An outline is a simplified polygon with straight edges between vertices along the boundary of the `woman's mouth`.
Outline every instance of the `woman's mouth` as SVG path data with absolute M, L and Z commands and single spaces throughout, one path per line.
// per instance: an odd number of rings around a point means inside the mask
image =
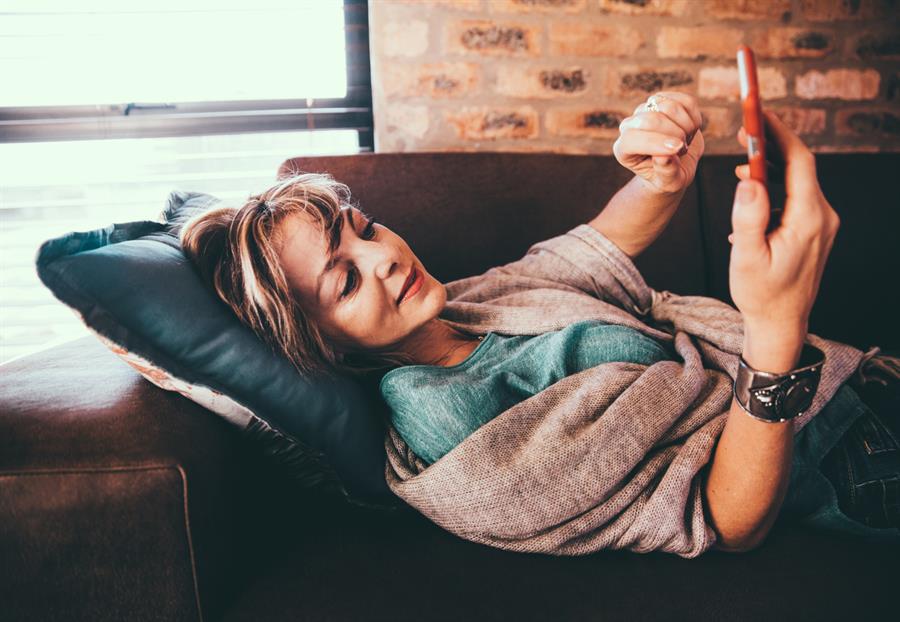
M 416 294 L 421 288 L 423 282 L 423 278 L 417 269 L 413 268 L 414 273 L 412 282 L 397 303 L 401 304 Z

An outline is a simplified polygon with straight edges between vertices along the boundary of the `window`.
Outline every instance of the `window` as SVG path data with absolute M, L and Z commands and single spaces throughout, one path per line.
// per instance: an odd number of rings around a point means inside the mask
M 258 0 L 224 3 L 211 0 L 159 0 L 142 7 L 111 0 L 6 0 L 0 25 L 0 68 L 6 86 L 0 94 L 0 276 L 0 362 L 88 333 L 74 313 L 55 299 L 37 278 L 33 260 L 41 241 L 70 231 L 96 228 L 115 222 L 156 217 L 173 189 L 197 190 L 235 203 L 271 184 L 281 161 L 304 154 L 352 153 L 373 150 L 366 1 L 362 0 Z

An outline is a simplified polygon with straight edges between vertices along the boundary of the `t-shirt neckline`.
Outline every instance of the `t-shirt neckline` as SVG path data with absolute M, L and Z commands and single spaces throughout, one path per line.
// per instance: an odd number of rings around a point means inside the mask
M 389 371 L 383 376 L 380 384 L 384 383 L 386 378 L 392 374 L 405 370 L 422 369 L 446 371 L 447 372 L 460 370 L 470 365 L 481 356 L 486 349 L 488 344 L 494 340 L 495 333 L 492 331 L 485 334 L 483 338 L 472 352 L 464 359 L 458 363 L 452 366 L 447 366 L 420 364 L 402 366 L 393 369 Z

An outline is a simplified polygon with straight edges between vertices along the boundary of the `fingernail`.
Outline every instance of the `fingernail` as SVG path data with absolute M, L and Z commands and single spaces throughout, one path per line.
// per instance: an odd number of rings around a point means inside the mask
M 665 146 L 670 149 L 676 149 L 681 147 L 681 141 L 674 139 L 668 139 L 663 142 Z
M 754 200 L 756 193 L 756 188 L 755 184 L 745 181 L 741 181 L 738 186 L 737 193 L 737 200 L 741 203 L 749 203 Z

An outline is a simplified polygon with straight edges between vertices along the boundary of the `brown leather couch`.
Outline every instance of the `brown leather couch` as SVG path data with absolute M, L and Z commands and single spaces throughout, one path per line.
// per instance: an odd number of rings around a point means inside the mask
M 179 395 L 157 389 L 90 336 L 0 365 L 0 617 L 4 620 L 151 620 L 702 619 L 874 619 L 895 613 L 900 547 L 887 548 L 778 523 L 762 547 L 740 555 L 711 552 L 691 561 L 670 555 L 611 551 L 575 558 L 509 553 L 464 541 L 438 528 L 406 505 L 392 511 L 356 508 L 299 488 L 225 421 Z M 363 208 L 403 236 L 436 278 L 446 282 L 520 257 L 531 244 L 588 221 L 631 176 L 610 156 L 453 153 L 449 154 L 384 154 L 296 159 L 281 168 L 329 172 L 349 185 Z M 811 319 L 811 332 L 857 345 L 898 349 L 900 324 L 896 322 L 900 219 L 896 185 L 900 154 L 842 154 L 817 157 L 820 183 L 843 220 Z M 706 294 L 728 301 L 728 238 L 737 156 L 704 157 L 696 179 L 666 232 L 636 262 L 650 285 L 682 294 Z

